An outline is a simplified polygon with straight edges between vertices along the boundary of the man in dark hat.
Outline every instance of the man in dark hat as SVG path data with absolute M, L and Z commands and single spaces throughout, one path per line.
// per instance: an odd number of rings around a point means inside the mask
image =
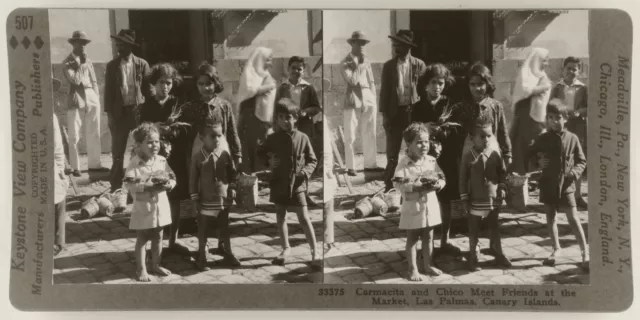
M 81 176 L 78 150 L 77 146 L 80 138 L 80 129 L 83 123 L 85 128 L 86 147 L 88 158 L 88 171 L 108 171 L 107 168 L 102 167 L 100 158 L 101 152 L 101 144 L 100 121 L 101 111 L 99 93 L 96 74 L 92 62 L 87 58 L 86 47 L 91 41 L 84 31 L 74 31 L 72 37 L 67 40 L 73 47 L 72 52 L 63 61 L 63 73 L 69 84 L 67 103 L 67 122 L 69 141 L 69 159 L 73 175 Z
M 376 140 L 376 103 L 376 91 L 371 64 L 365 56 L 363 50 L 364 46 L 370 42 L 361 31 L 355 31 L 347 41 L 351 46 L 351 52 L 341 61 L 342 75 L 347 85 L 343 114 L 345 157 L 346 166 L 350 176 L 356 176 L 353 147 L 356 137 L 356 127 L 360 127 L 364 160 L 364 171 L 378 171 L 382 169 L 377 167 L 376 157 L 377 153 Z
M 381 80 L 380 111 L 383 117 L 383 124 L 386 134 L 386 144 L 387 166 L 385 174 L 385 183 L 388 190 L 393 187 L 392 180 L 397 164 L 402 141 L 402 134 L 409 124 L 410 120 L 411 107 L 420 100 L 417 87 L 418 80 L 424 73 L 427 65 L 421 60 L 411 56 L 411 49 L 417 46 L 413 42 L 413 32 L 409 30 L 399 30 L 396 35 L 389 36 L 392 41 L 395 57 L 384 63 Z
M 121 188 L 124 175 L 124 156 L 128 138 L 130 133 L 137 125 L 137 107 L 145 102 L 145 98 L 150 96 L 151 89 L 146 79 L 149 72 L 149 65 L 145 60 L 136 56 L 132 53 L 133 47 L 137 45 L 135 41 L 135 34 L 134 30 L 123 29 L 115 36 L 111 36 L 114 40 L 119 56 L 108 63 L 106 68 L 105 87 L 105 110 L 108 115 L 108 123 L 112 138 L 112 154 L 113 162 L 110 180 L 112 191 Z

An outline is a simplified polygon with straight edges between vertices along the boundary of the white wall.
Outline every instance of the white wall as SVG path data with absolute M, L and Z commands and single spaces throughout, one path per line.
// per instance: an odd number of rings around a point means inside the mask
M 110 36 L 109 11 L 104 9 L 49 9 L 49 19 L 51 43 L 51 55 L 52 63 L 60 63 L 71 51 L 71 47 L 67 40 L 75 30 L 82 30 L 86 32 L 92 41 L 87 47 L 87 52 L 90 59 L 95 62 L 107 62 L 113 59 L 112 52 L 112 45 Z
M 340 62 L 351 49 L 349 45 L 346 41 L 351 35 L 353 31 L 360 30 L 372 41 L 365 48 L 365 53 L 372 63 L 381 63 L 391 59 L 391 43 L 389 38 L 391 27 L 390 11 L 386 10 L 323 10 L 323 31 L 324 45 L 323 52 L 324 64 L 335 64 Z

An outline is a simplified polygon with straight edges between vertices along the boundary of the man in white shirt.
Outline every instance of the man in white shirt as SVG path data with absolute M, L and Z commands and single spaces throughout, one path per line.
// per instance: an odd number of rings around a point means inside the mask
M 341 62 L 342 70 L 342 75 L 347 84 L 343 115 L 345 155 L 346 167 L 350 176 L 356 176 L 353 145 L 356 137 L 356 128 L 360 126 L 365 171 L 382 171 L 377 165 L 376 157 L 377 153 L 376 124 L 377 112 L 376 89 L 371 65 L 363 52 L 364 46 L 370 42 L 361 31 L 355 31 L 347 41 L 353 49 Z
M 398 161 L 402 140 L 403 131 L 407 128 L 410 123 L 411 109 L 420 99 L 417 86 L 418 79 L 426 72 L 426 66 L 423 61 L 411 55 L 411 49 L 417 47 L 413 42 L 413 31 L 402 29 L 395 35 L 388 36 L 392 41 L 395 56 L 383 65 L 380 94 L 380 111 L 383 117 L 383 125 L 386 135 L 386 144 L 387 166 L 384 179 L 387 191 L 393 187 L 392 181 Z
M 84 31 L 74 31 L 68 42 L 72 45 L 73 49 L 69 56 L 63 61 L 63 73 L 69 84 L 67 103 L 67 122 L 69 137 L 69 158 L 71 167 L 74 176 L 81 176 L 79 161 L 79 155 L 77 146 L 80 138 L 80 129 L 83 123 L 85 128 L 86 147 L 88 158 L 88 171 L 106 172 L 107 168 L 102 167 L 100 158 L 101 152 L 101 144 L 100 121 L 101 109 L 98 84 L 94 68 L 86 53 L 86 47 L 91 41 Z
M 105 81 L 105 111 L 108 117 L 112 140 L 112 152 L 113 162 L 110 180 L 112 191 L 121 188 L 124 175 L 124 156 L 129 135 L 139 122 L 138 107 L 145 102 L 145 97 L 151 97 L 151 87 L 148 82 L 149 66 L 145 60 L 136 56 L 132 52 L 134 47 L 138 46 L 135 41 L 135 34 L 133 30 L 123 29 L 116 36 L 112 36 L 118 49 L 118 57 L 107 63 Z

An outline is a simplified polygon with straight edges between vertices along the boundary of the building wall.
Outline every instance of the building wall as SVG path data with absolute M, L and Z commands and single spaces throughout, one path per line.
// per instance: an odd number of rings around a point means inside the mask
M 531 35 L 523 35 L 525 41 L 528 45 L 524 47 L 510 46 L 508 41 L 494 46 L 494 61 L 493 76 L 497 87 L 493 97 L 503 103 L 509 123 L 512 117 L 512 93 L 518 71 L 533 47 L 541 47 L 549 50 L 549 68 L 545 71 L 554 83 L 561 80 L 561 75 L 563 59 L 569 56 L 578 57 L 584 64 L 578 79 L 588 84 L 589 61 L 588 46 L 588 10 L 570 10 L 561 12 L 549 22 L 542 19 L 532 26 L 531 29 L 542 30 L 539 34 Z M 505 38 L 516 29 L 520 20 L 516 17 L 506 19 L 503 26 L 499 26 L 494 30 L 503 34 L 494 34 L 495 37 Z
M 233 47 L 226 51 L 226 57 L 218 59 L 217 66 L 225 87 L 222 96 L 232 102 L 239 85 L 239 80 L 244 64 L 250 53 L 256 46 L 267 46 L 274 49 L 274 65 L 271 72 L 275 79 L 279 82 L 286 77 L 287 59 L 294 54 L 304 57 L 307 63 L 306 79 L 320 91 L 322 87 L 322 67 L 312 73 L 312 68 L 319 62 L 320 55 L 312 56 L 310 44 L 308 10 L 291 10 L 273 15 L 271 19 L 260 18 L 245 25 L 239 29 L 245 38 L 238 43 L 247 45 Z M 111 32 L 116 32 L 128 24 L 126 12 L 119 15 L 118 25 L 114 26 L 110 18 L 109 10 L 56 10 L 50 10 L 52 64 L 55 77 L 62 80 L 62 86 L 59 92 L 54 94 L 55 100 L 54 110 L 63 126 L 67 126 L 66 92 L 69 86 L 63 75 L 61 62 L 72 50 L 67 41 L 74 30 L 83 29 L 93 40 L 87 47 L 88 56 L 94 62 L 100 93 L 104 92 L 104 79 L 107 62 L 113 59 L 114 54 L 110 37 Z M 111 138 L 106 113 L 101 113 L 102 150 L 104 154 L 111 151 Z M 189 93 L 192 98 L 198 96 L 192 79 L 187 78 L 180 89 Z M 85 153 L 85 141 L 82 133 L 79 144 L 79 153 Z M 246 33 L 246 28 L 259 30 L 250 36 Z M 284 37 L 281 30 L 292 30 Z M 104 106 L 104 98 L 101 94 L 101 106 Z M 233 13 L 227 19 L 234 19 Z M 234 25 L 228 20 L 229 25 Z
M 538 46 L 547 48 L 550 52 L 550 65 L 547 72 L 552 81 L 558 81 L 561 75 L 562 59 L 570 54 L 583 60 L 583 69 L 579 79 L 586 83 L 589 69 L 588 52 L 588 10 L 572 10 L 562 12 L 547 21 L 534 22 L 526 30 L 532 30 L 536 32 L 523 35 L 526 45 L 510 46 L 508 40 L 494 45 L 493 52 L 494 63 L 493 74 L 497 89 L 493 97 L 502 102 L 507 114 L 507 123 L 512 121 L 511 96 L 518 69 L 532 48 Z M 397 17 L 406 16 L 403 11 L 394 12 L 373 10 L 352 12 L 344 11 L 324 11 L 325 59 L 325 78 L 329 80 L 331 86 L 325 87 L 324 96 L 326 114 L 332 128 L 342 124 L 342 103 L 346 85 L 340 74 L 339 61 L 349 52 L 349 47 L 345 40 L 353 29 L 359 28 L 371 37 L 372 43 L 364 50 L 371 58 L 375 81 L 379 91 L 382 64 L 391 57 L 391 44 L 387 36 L 391 33 L 393 29 L 402 23 Z M 517 16 L 508 19 L 505 23 L 494 27 L 494 38 L 500 39 L 514 32 L 520 21 Z M 377 130 L 377 144 L 379 153 L 385 152 L 386 145 L 381 116 L 378 113 Z M 361 141 L 358 133 L 355 145 L 356 152 L 361 152 Z

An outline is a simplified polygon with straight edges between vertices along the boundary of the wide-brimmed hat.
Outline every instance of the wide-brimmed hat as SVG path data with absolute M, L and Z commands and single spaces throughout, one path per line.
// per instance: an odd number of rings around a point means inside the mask
M 74 31 L 72 35 L 68 40 L 69 43 L 73 43 L 77 41 L 80 42 L 84 42 L 85 44 L 91 42 L 91 40 L 85 32 L 80 30 L 76 30 L 78 31 Z
M 413 47 L 417 47 L 417 45 L 413 43 L 413 32 L 410 30 L 404 29 L 400 29 L 395 36 L 393 35 L 387 36 L 393 40 L 394 41 L 399 43 Z
M 370 42 L 364 34 L 360 31 L 354 31 L 349 39 L 347 39 L 347 41 L 350 45 L 351 44 L 356 41 L 365 43 L 366 44 Z
M 111 37 L 117 41 L 118 41 L 129 44 L 134 46 L 138 46 L 139 45 L 135 42 L 136 36 L 135 31 L 130 29 L 123 29 L 119 31 L 118 35 L 112 35 Z

